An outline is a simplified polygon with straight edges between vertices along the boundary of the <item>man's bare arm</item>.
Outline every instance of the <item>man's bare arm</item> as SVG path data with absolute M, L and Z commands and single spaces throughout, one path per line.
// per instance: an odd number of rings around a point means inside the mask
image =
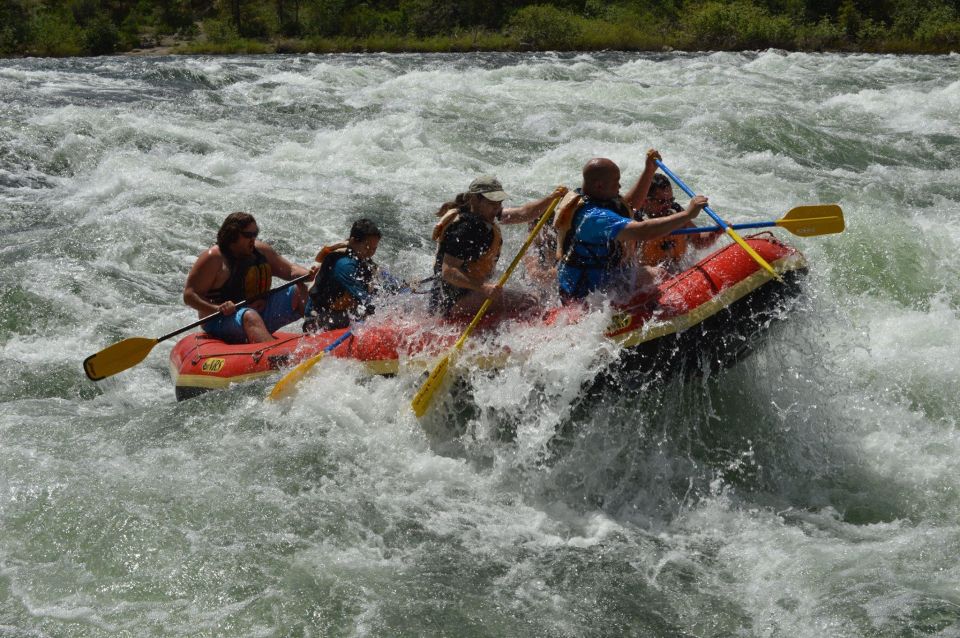
M 691 200 L 686 210 L 668 216 L 640 221 L 633 221 L 626 225 L 618 234 L 616 238 L 619 241 L 642 241 L 659 238 L 685 226 L 698 216 L 701 210 L 709 204 L 706 197 L 698 195 Z
M 207 301 L 206 297 L 212 288 L 223 265 L 223 260 L 218 251 L 212 247 L 199 256 L 188 274 L 183 291 L 183 300 L 186 305 L 195 309 L 202 315 L 211 314 L 218 311 L 221 307 Z
M 634 185 L 626 194 L 625 200 L 631 208 L 635 210 L 641 208 L 648 193 L 654 177 L 657 167 L 656 160 L 662 160 L 660 153 L 655 149 L 649 149 L 646 156 L 645 165 L 644 170 Z
M 442 262 L 441 276 L 444 281 L 459 288 L 474 290 L 480 290 L 483 282 L 478 282 L 469 277 L 463 270 L 463 260 L 454 257 L 448 254 L 444 254 Z
M 463 271 L 463 260 L 444 254 L 441 269 L 441 276 L 444 281 L 452 285 L 457 287 L 481 292 L 485 296 L 489 298 L 495 297 L 498 293 L 498 288 L 495 283 L 479 282 L 473 279 Z
M 309 273 L 308 269 L 291 262 L 279 254 L 268 244 L 257 241 L 255 246 L 266 258 L 271 267 L 273 275 L 287 281 L 305 275 Z

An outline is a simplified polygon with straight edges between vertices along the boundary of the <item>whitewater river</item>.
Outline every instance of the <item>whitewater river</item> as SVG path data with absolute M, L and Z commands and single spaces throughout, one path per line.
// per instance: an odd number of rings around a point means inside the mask
M 959 636 L 960 624 L 960 58 L 765 53 L 698 55 L 381 55 L 1 60 L 0 70 L 0 636 Z M 578 392 L 616 353 L 596 335 L 607 319 L 602 309 L 582 325 L 559 327 L 542 341 L 532 358 L 495 375 L 465 370 L 471 392 L 442 401 L 422 426 L 408 409 L 420 377 L 366 378 L 357 364 L 326 359 L 293 400 L 267 405 L 268 380 L 176 403 L 167 362 L 173 340 L 159 344 L 143 363 L 96 385 L 85 378 L 82 358 L 128 336 L 158 337 L 196 318 L 180 301 L 186 271 L 231 210 L 255 213 L 266 241 L 305 265 L 321 245 L 344 237 L 353 218 L 369 215 L 385 232 L 377 258 L 396 275 L 420 279 L 431 272 L 433 210 L 481 173 L 496 173 L 519 202 L 577 182 L 583 161 L 598 154 L 616 160 L 632 184 L 649 147 L 731 221 L 772 220 L 798 204 L 840 203 L 849 227 L 843 234 L 801 239 L 778 229 L 811 263 L 802 300 L 747 360 L 724 372 L 605 391 L 583 404 Z M 525 233 L 509 227 L 505 256 L 515 253 Z

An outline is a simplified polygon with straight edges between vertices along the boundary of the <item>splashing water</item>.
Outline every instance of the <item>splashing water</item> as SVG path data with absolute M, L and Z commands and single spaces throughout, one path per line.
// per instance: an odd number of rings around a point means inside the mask
M 690 55 L 376 55 L 0 60 L 0 403 L 0 627 L 11 635 L 425 635 L 954 636 L 960 629 L 959 523 L 960 246 L 960 58 L 769 53 Z M 620 163 L 626 188 L 638 174 L 649 146 L 730 221 L 772 221 L 797 204 L 838 202 L 849 226 L 842 235 L 784 239 L 803 251 L 811 265 L 803 302 L 741 364 L 720 373 L 649 379 L 639 387 L 586 390 L 617 353 L 597 336 L 608 314 L 550 331 L 520 327 L 496 337 L 495 345 L 530 354 L 496 375 L 466 367 L 462 382 L 421 425 L 407 408 L 420 377 L 368 378 L 357 363 L 329 358 L 305 381 L 295 401 L 266 404 L 267 381 L 175 403 L 163 343 L 139 366 L 94 386 L 80 370 L 83 357 L 127 336 L 158 336 L 194 320 L 180 300 L 185 273 L 230 210 L 250 210 L 278 252 L 306 264 L 320 245 L 343 238 L 353 218 L 371 216 L 385 232 L 377 259 L 399 277 L 422 279 L 433 267 L 432 212 L 481 173 L 496 173 L 517 202 L 544 195 L 560 183 L 576 186 L 583 161 L 601 154 Z M 507 228 L 504 255 L 516 253 L 525 233 Z

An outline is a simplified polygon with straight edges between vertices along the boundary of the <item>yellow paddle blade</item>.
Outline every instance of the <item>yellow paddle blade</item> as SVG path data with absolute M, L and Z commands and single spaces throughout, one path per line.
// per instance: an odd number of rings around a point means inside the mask
M 158 342 L 157 339 L 134 337 L 119 342 L 86 358 L 83 363 L 84 370 L 89 378 L 94 381 L 98 381 L 104 378 L 114 375 L 135 365 L 144 359 Z
M 748 244 L 733 229 L 728 226 L 726 230 L 729 235 L 761 266 L 776 278 L 777 280 L 782 281 L 780 276 L 766 260 L 761 256 Z
M 451 356 L 447 355 L 435 366 L 428 377 L 414 397 L 411 403 L 414 412 L 417 418 L 422 417 L 428 410 L 431 404 L 433 397 L 437 390 L 442 385 L 448 370 Z
M 279 400 L 293 394 L 299 381 L 323 358 L 326 352 L 322 352 L 307 359 L 296 366 L 281 378 L 275 385 L 268 396 L 268 400 L 274 401 Z
M 845 225 L 842 211 L 839 205 L 833 204 L 825 205 L 815 205 L 799 206 L 792 209 L 781 219 L 775 223 L 779 226 L 784 227 L 792 233 L 799 236 L 813 236 L 843 232 Z

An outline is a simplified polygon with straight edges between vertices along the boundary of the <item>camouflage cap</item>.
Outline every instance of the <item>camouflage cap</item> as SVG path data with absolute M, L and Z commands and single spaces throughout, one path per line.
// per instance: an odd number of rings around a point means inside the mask
M 496 177 L 489 175 L 485 175 L 477 178 L 472 181 L 469 186 L 468 193 L 475 194 L 481 194 L 486 198 L 492 201 L 502 201 L 510 197 L 503 189 L 501 182 Z

